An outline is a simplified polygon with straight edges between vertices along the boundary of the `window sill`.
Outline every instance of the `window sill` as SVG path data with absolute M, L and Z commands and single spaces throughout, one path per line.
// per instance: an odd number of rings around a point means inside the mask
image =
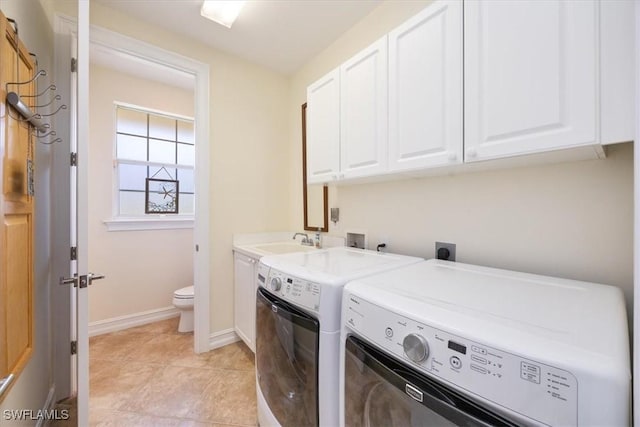
M 114 218 L 103 221 L 106 226 L 108 231 L 130 231 L 153 230 L 187 229 L 192 229 L 194 226 L 194 218 L 190 216 L 185 217 L 168 217 L 146 218 L 137 218 L 133 217 L 129 218 Z

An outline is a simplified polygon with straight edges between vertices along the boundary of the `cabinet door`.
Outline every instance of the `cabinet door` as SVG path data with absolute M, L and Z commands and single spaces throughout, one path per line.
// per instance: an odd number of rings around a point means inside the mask
M 234 308 L 235 330 L 238 335 L 247 345 L 251 350 L 255 352 L 255 328 L 256 296 L 255 290 L 256 276 L 255 266 L 257 261 L 254 259 L 239 253 L 234 253 L 234 271 L 235 275 Z
M 463 85 L 462 66 L 462 2 L 453 0 L 436 2 L 389 34 L 389 169 L 394 171 L 433 167 L 462 162 L 463 119 L 462 94 Z
M 464 2 L 465 35 L 465 161 L 474 161 L 593 144 L 597 142 L 596 135 L 597 112 L 596 108 L 597 30 L 596 2 L 590 0 L 580 1 L 551 0 L 543 1 L 486 1 Z
M 337 178 L 340 166 L 339 153 L 340 136 L 339 75 L 339 69 L 336 69 L 308 87 L 307 92 L 307 184 L 328 182 Z
M 341 178 L 360 177 L 385 172 L 387 163 L 387 89 L 388 77 L 387 37 L 385 36 L 343 64 L 340 68 L 340 154 Z

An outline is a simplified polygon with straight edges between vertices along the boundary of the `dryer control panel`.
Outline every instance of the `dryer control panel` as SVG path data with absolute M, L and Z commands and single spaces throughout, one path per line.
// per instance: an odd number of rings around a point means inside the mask
M 480 342 L 427 325 L 380 307 L 352 294 L 345 294 L 343 313 L 346 327 L 371 343 L 393 355 L 408 365 L 428 375 L 436 377 L 464 393 L 474 395 L 476 399 L 487 402 L 500 411 L 511 414 L 515 412 L 525 417 L 547 425 L 577 425 L 577 400 L 578 386 L 576 378 L 569 372 Z
M 319 312 L 321 288 L 319 284 L 288 275 L 280 271 L 274 269 L 270 269 L 265 282 L 259 284 L 273 294 L 285 300 L 294 304 L 305 308 L 314 312 Z

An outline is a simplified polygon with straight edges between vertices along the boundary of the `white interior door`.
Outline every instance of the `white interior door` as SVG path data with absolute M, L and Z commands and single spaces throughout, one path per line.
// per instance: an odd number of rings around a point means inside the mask
M 75 321 L 77 346 L 76 365 L 76 375 L 78 418 L 78 426 L 89 426 L 89 352 L 88 329 L 88 287 L 91 283 L 91 276 L 88 270 L 88 150 L 89 124 L 89 1 L 78 1 L 77 71 L 76 76 L 76 113 L 71 115 L 77 118 L 76 127 L 76 137 L 72 139 L 72 148 L 75 144 L 78 162 L 72 173 L 72 242 L 75 236 L 75 245 L 77 249 L 77 259 L 76 266 L 78 278 L 75 295 L 76 311 Z M 75 213 L 73 205 L 75 197 Z M 73 186 L 75 180 L 75 193 Z M 75 228 L 73 222 L 75 216 Z

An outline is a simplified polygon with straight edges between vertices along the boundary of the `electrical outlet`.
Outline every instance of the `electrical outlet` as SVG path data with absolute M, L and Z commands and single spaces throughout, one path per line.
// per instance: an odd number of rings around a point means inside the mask
M 435 254 L 437 259 L 452 261 L 456 261 L 456 244 L 452 243 L 439 242 L 435 242 Z

